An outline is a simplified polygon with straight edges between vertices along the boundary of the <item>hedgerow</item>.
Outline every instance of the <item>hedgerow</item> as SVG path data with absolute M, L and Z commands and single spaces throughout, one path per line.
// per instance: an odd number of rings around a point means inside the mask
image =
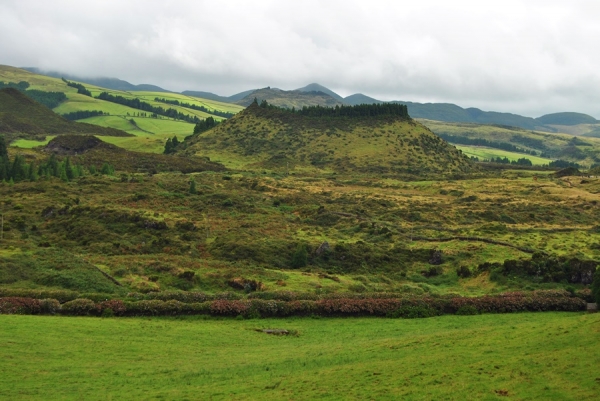
M 264 299 L 217 299 L 200 302 L 182 302 L 174 299 L 162 300 L 156 299 L 131 301 L 107 300 L 96 303 L 92 300 L 80 298 L 59 304 L 58 300 L 15 297 L 0 298 L 0 314 L 46 314 L 61 313 L 67 315 L 122 316 L 163 316 L 196 315 L 259 317 L 305 316 L 309 315 L 330 316 L 380 316 L 410 318 L 420 318 L 451 314 L 466 315 L 484 313 L 501 313 L 559 311 L 581 311 L 586 309 L 586 301 L 563 290 L 548 290 L 550 291 L 515 292 L 477 297 L 464 297 L 453 295 L 441 297 L 367 298 L 346 298 L 336 297 L 306 300 L 300 299 L 286 300 Z M 285 293 L 291 299 L 293 293 Z M 197 299 L 201 299 L 201 295 L 193 295 Z

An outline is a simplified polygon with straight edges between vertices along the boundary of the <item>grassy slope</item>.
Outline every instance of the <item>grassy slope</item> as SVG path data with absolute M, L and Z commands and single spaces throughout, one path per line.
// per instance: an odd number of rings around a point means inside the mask
M 69 121 L 54 113 L 46 107 L 36 102 L 17 90 L 8 88 L 0 91 L 0 126 L 3 131 L 13 135 L 28 136 L 29 138 L 51 134 L 80 133 L 113 136 L 129 136 L 126 133 L 118 130 L 81 123 Z
M 422 120 L 420 121 L 435 133 L 440 134 L 463 136 L 474 138 L 481 138 L 496 142 L 504 142 L 511 143 L 518 147 L 539 152 L 543 151 L 552 154 L 552 160 L 559 158 L 574 161 L 584 164 L 588 164 L 596 163 L 595 158 L 600 158 L 600 139 L 585 137 L 580 140 L 591 146 L 583 146 L 579 145 L 572 147 L 569 142 L 573 140 L 573 136 L 565 133 L 559 133 L 555 134 L 503 127 L 462 123 L 450 123 L 428 120 Z M 544 146 L 544 149 L 533 142 L 528 144 L 523 142 L 518 136 L 524 137 L 536 141 Z M 581 156 L 577 158 L 572 157 L 572 151 L 574 147 L 580 152 Z M 526 157 L 532 159 L 529 155 L 522 154 L 520 157 Z M 569 129 L 575 130 L 574 126 Z
M 155 153 L 163 153 L 166 139 L 176 136 L 181 140 L 186 136 L 193 134 L 194 125 L 183 121 L 176 121 L 169 119 L 158 119 L 142 117 L 101 116 L 80 120 L 92 124 L 106 126 L 117 128 L 135 135 L 135 137 L 123 138 L 100 138 L 107 142 L 122 147 L 128 150 Z M 137 128 L 128 120 L 132 118 L 136 122 Z
M 347 170 L 380 172 L 387 171 L 422 173 L 453 173 L 471 170 L 471 165 L 455 149 L 434 135 L 425 127 L 413 121 L 405 121 L 392 118 L 354 119 L 315 119 L 299 116 L 285 111 L 265 109 L 253 106 L 212 130 L 208 131 L 193 139 L 184 153 L 210 156 L 230 166 L 237 166 L 242 162 L 246 168 L 253 167 L 261 169 L 318 168 L 337 171 Z
M 359 319 L 203 320 L 190 318 L 174 319 L 112 319 L 33 316 L 0 316 L 0 370 L 0 397 L 7 399 L 87 399 L 220 399 L 311 400 L 317 399 L 386 400 L 409 399 L 495 399 L 507 394 L 512 399 L 597 399 L 599 378 L 596 368 L 600 362 L 597 340 L 600 335 L 600 314 L 545 313 L 540 314 L 489 315 L 464 317 L 454 316 L 413 320 Z M 253 329 L 274 327 L 296 330 L 299 336 L 284 337 L 268 336 Z
M 444 237 L 457 235 L 484 237 L 558 254 L 598 260 L 600 256 L 600 235 L 594 228 L 597 224 L 596 204 L 600 201 L 600 180 L 555 179 L 542 175 L 534 182 L 530 172 L 504 171 L 503 177 L 453 181 L 404 182 L 399 180 L 350 176 L 322 177 L 252 173 L 208 173 L 193 174 L 199 195 L 188 194 L 190 176 L 181 174 L 125 175 L 125 179 L 104 177 L 88 177 L 69 183 L 53 181 L 0 186 L 5 221 L 4 250 L 13 247 L 10 256 L 0 253 L 0 274 L 3 285 L 33 287 L 45 286 L 45 282 L 15 275 L 9 264 L 24 265 L 54 260 L 50 250 L 58 248 L 103 268 L 122 282 L 128 291 L 142 291 L 151 288 L 166 290 L 182 288 L 213 292 L 228 290 L 227 279 L 241 276 L 262 281 L 269 290 L 360 292 L 379 291 L 479 294 L 505 290 L 555 287 L 562 285 L 509 279 L 491 282 L 485 274 L 469 279 L 459 279 L 455 272 L 459 265 L 474 269 L 483 262 L 501 262 L 507 259 L 530 258 L 528 254 L 512 248 L 478 242 L 432 242 L 412 240 L 413 236 Z M 430 249 L 442 249 L 444 256 L 443 275 L 427 279 L 419 273 L 427 268 Z M 292 254 L 300 243 L 308 244 L 311 263 L 306 269 L 290 270 Z M 313 259 L 314 251 L 325 240 L 333 247 L 342 246 L 328 261 Z M 146 229 L 142 223 L 122 217 L 136 213 L 144 220 L 165 222 L 168 228 L 163 230 Z M 39 213 L 46 207 L 62 208 L 67 204 L 79 213 L 44 217 Z M 177 276 L 186 270 L 195 271 L 194 282 L 182 282 Z M 177 225 L 182 222 L 193 222 L 195 229 L 189 231 Z M 318 275 L 323 272 L 335 273 L 339 282 Z M 38 245 L 46 242 L 53 246 L 48 250 Z
M 181 139 L 193 132 L 193 125 L 182 121 L 176 121 L 164 118 L 154 119 L 140 117 L 136 116 L 140 110 L 78 94 L 76 89 L 67 86 L 62 80 L 35 74 L 14 67 L 0 66 L 0 80 L 6 82 L 18 82 L 24 80 L 30 83 L 30 88 L 48 91 L 57 91 L 64 92 L 67 96 L 67 100 L 53 110 L 55 113 L 62 114 L 84 110 L 98 110 L 110 114 L 110 116 L 96 117 L 79 121 L 96 125 L 124 130 L 137 136 L 130 138 L 111 138 L 106 141 L 131 150 L 158 153 L 162 152 L 166 138 L 176 135 Z M 206 107 L 211 110 L 235 113 L 244 108 L 237 105 L 197 98 L 175 93 L 142 91 L 130 92 L 110 90 L 91 85 L 85 85 L 95 96 L 104 91 L 129 98 L 136 97 L 153 105 L 165 108 L 172 107 L 185 114 L 205 118 L 212 115 L 200 111 L 169 105 L 154 101 L 155 97 L 167 98 Z M 21 140 L 12 145 L 19 147 L 30 147 L 49 142 L 50 138 L 43 142 Z M 134 117 L 141 131 L 125 120 Z M 219 121 L 222 117 L 214 116 Z

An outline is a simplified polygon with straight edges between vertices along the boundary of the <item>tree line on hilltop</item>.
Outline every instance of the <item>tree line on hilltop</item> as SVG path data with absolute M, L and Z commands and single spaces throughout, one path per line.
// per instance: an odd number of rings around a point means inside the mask
M 362 104 L 353 106 L 337 105 L 334 107 L 326 107 L 318 105 L 314 106 L 307 106 L 297 109 L 293 106 L 291 109 L 278 107 L 270 104 L 265 100 L 260 103 L 259 107 L 267 109 L 273 109 L 285 111 L 308 117 L 366 117 L 389 116 L 394 116 L 406 119 L 410 119 L 407 106 L 405 105 L 393 103 L 369 104 Z M 258 105 L 258 101 L 255 97 L 253 104 Z

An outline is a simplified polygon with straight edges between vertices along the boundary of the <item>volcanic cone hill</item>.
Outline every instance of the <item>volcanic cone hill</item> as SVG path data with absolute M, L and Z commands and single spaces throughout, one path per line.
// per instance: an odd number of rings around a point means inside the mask
M 184 144 L 186 155 L 210 156 L 214 160 L 218 160 L 247 168 L 288 169 L 318 168 L 327 171 L 349 172 L 392 173 L 417 175 L 438 174 L 453 174 L 472 171 L 472 164 L 461 152 L 434 134 L 427 128 L 409 117 L 405 106 L 392 104 L 348 106 L 333 108 L 316 107 L 293 111 L 254 103 L 242 112 L 211 130 L 189 138 Z
M 234 103 L 243 106 L 250 106 L 256 98 L 260 102 L 265 101 L 272 105 L 279 107 L 283 107 L 291 109 L 292 107 L 301 108 L 304 106 L 317 106 L 334 107 L 343 105 L 343 102 L 327 93 L 319 91 L 313 91 L 297 90 L 287 91 L 279 89 L 263 88 L 254 91 Z
M 60 135 L 53 139 L 45 146 L 44 151 L 61 156 L 70 156 L 76 164 L 81 164 L 88 167 L 92 165 L 99 166 L 106 162 L 114 166 L 117 170 L 133 172 L 146 172 L 153 173 L 167 171 L 180 171 L 184 173 L 207 171 L 222 171 L 226 169 L 220 164 L 209 161 L 205 158 L 191 157 L 183 157 L 172 155 L 157 154 L 129 151 L 111 144 L 106 143 L 91 135 Z
M 14 88 L 6 88 L 0 90 L 0 133 L 7 134 L 20 134 L 19 136 L 26 138 L 32 138 L 43 135 L 74 134 L 88 134 L 108 136 L 116 136 L 123 137 L 132 135 L 120 130 L 83 123 L 72 122 L 65 119 L 43 105 L 33 100 Z

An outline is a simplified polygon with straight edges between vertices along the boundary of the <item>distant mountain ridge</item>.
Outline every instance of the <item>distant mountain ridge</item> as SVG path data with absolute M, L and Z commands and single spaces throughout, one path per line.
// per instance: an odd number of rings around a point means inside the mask
M 193 91 L 187 90 L 180 93 L 184 95 L 198 97 L 210 100 L 213 100 L 228 103 L 233 103 L 242 99 L 258 89 L 253 89 L 238 93 L 228 97 L 218 95 L 211 92 L 197 91 Z
M 455 104 L 447 103 L 421 103 L 408 101 L 396 100 L 390 102 L 407 105 L 410 117 L 446 122 L 510 126 L 530 130 L 536 130 L 550 132 L 558 132 L 557 126 L 573 126 L 583 124 L 600 124 L 600 121 L 591 116 L 582 113 L 570 112 L 551 113 L 537 118 L 522 116 L 517 114 L 486 111 L 476 108 L 463 108 Z M 334 107 L 338 105 L 350 105 L 384 103 L 384 102 L 360 93 L 350 95 L 345 98 L 324 86 L 317 83 L 312 83 L 301 88 L 289 91 L 269 88 L 247 90 L 231 96 L 222 96 L 210 92 L 186 90 L 180 93 L 185 95 L 199 97 L 211 100 L 248 106 L 256 98 L 281 107 L 299 107 L 317 105 L 328 107 Z M 115 78 L 85 78 L 57 72 L 48 72 L 32 67 L 23 69 L 39 74 L 72 80 L 99 86 L 109 89 L 129 91 L 147 91 L 170 92 L 155 85 L 142 84 L 137 85 Z
M 123 80 L 117 78 L 103 77 L 93 78 L 85 77 L 81 77 L 69 74 L 62 73 L 54 71 L 44 71 L 34 67 L 23 67 L 22 69 L 36 74 L 59 78 L 63 78 L 88 84 L 97 86 L 108 89 L 124 91 L 142 91 L 165 92 L 171 92 L 158 86 L 149 84 L 143 84 L 135 85 Z

